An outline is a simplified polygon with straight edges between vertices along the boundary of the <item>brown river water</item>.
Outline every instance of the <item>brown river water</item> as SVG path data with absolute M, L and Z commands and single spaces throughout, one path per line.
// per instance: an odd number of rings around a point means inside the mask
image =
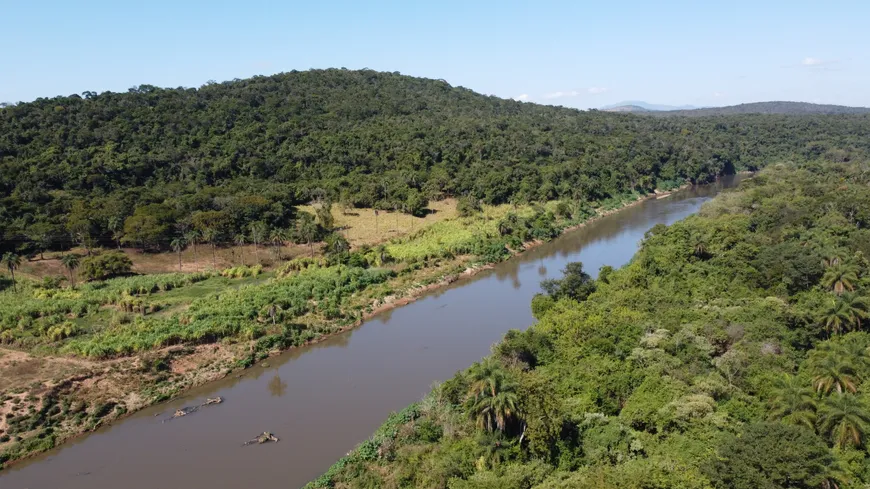
M 145 409 L 119 422 L 0 472 L 0 489 L 198 488 L 298 488 L 327 470 L 332 463 L 372 434 L 390 413 L 422 398 L 433 382 L 444 380 L 488 354 L 492 345 L 510 329 L 524 329 L 534 323 L 529 304 L 544 278 L 557 278 L 567 262 L 581 261 L 593 276 L 602 265 L 622 266 L 632 258 L 646 230 L 659 223 L 670 224 L 691 214 L 724 187 L 733 187 L 741 176 L 729 176 L 712 185 L 686 189 L 666 198 L 648 200 L 599 220 L 470 278 L 433 292 L 412 303 L 373 317 L 356 329 L 308 347 L 293 350 L 268 360 L 269 368 L 257 366 L 244 372 L 240 378 L 229 378 L 203 386 L 174 401 Z M 225 401 L 171 422 L 162 423 L 175 409 L 200 403 L 217 395 Z M 243 447 L 241 443 L 267 430 L 279 436 L 281 442 Z

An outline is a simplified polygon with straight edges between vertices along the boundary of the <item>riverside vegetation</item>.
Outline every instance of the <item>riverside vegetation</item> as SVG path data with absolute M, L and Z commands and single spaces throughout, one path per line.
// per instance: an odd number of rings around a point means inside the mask
M 864 487 L 870 482 L 870 406 L 867 391 L 870 363 L 870 170 L 868 162 L 836 163 L 816 161 L 774 165 L 703 206 L 700 213 L 668 227 L 659 224 L 648 231 L 634 259 L 621 270 L 604 267 L 594 281 L 579 264 L 569 265 L 562 280 L 546 282 L 530 306 L 539 322 L 525 331 L 511 331 L 492 349 L 492 355 L 435 387 L 422 401 L 390 416 L 381 428 L 307 488 L 590 488 L 829 488 Z
M 560 201 L 541 204 L 461 207 L 461 215 L 441 221 L 376 246 L 362 246 L 352 249 L 341 234 L 328 233 L 315 254 L 284 261 L 268 270 L 259 265 L 242 265 L 218 271 L 102 277 L 129 273 L 129 258 L 115 251 L 94 252 L 90 258 L 67 253 L 62 261 L 69 266 L 67 284 L 54 277 L 6 279 L 0 298 L 0 352 L 1 390 L 0 462 L 8 462 L 51 447 L 70 436 L 93 429 L 121 415 L 168 398 L 189 387 L 251 365 L 273 353 L 316 340 L 356 324 L 368 314 L 413 295 L 431 285 L 451 281 L 470 269 L 499 261 L 537 241 L 547 240 L 602 213 L 636 201 L 642 195 L 632 192 L 597 203 Z
M 711 180 L 723 173 L 757 169 L 777 160 L 851 162 L 867 158 L 870 117 L 857 115 L 821 116 L 752 116 L 660 119 L 535 105 L 488 97 L 438 81 L 370 71 L 314 70 L 210 84 L 194 90 L 139 86 L 126 93 L 82 94 L 0 107 L 0 263 L 7 273 L 0 282 L 0 464 L 43 450 L 100 424 L 257 361 L 266 355 L 349 328 L 367 315 L 435 283 L 450 281 L 470 267 L 500 261 L 532 242 L 550 239 L 569 227 L 653 192 Z M 376 236 L 386 215 L 426 216 L 444 198 L 455 199 L 456 218 L 439 219 L 406 235 L 351 244 L 335 216 L 362 213 L 373 218 Z M 169 256 L 181 271 L 189 253 L 212 266 L 192 272 L 133 275 L 138 257 Z M 59 258 L 60 267 L 36 280 L 21 271 L 49 254 Z M 218 266 L 218 252 L 246 248 L 229 268 Z M 288 243 L 296 246 L 293 260 L 281 259 Z M 275 255 L 269 266 L 261 267 L 262 253 Z M 553 283 L 553 300 L 563 292 Z M 803 256 L 790 248 L 794 261 Z

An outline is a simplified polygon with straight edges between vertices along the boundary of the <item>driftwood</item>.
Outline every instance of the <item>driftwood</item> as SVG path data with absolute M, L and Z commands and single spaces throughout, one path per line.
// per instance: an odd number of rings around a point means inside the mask
M 190 406 L 179 409 L 174 412 L 171 418 L 163 420 L 163 422 L 182 417 L 197 411 L 202 407 L 210 405 L 219 404 L 223 402 L 223 400 L 220 396 L 215 398 L 209 398 L 203 403 L 199 405 L 195 406 Z
M 261 444 L 269 442 L 277 442 L 280 440 L 276 436 L 269 432 L 263 432 L 263 433 L 252 439 L 244 443 L 243 446 L 254 444 Z

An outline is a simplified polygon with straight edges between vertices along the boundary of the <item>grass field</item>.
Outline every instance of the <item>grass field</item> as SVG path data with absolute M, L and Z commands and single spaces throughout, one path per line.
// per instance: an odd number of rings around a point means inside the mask
M 372 245 L 385 242 L 398 237 L 412 233 L 435 223 L 456 217 L 456 199 L 446 199 L 441 201 L 434 201 L 429 203 L 428 208 L 430 212 L 424 217 L 416 217 L 398 212 L 380 211 L 376 217 L 374 209 L 349 209 L 346 213 L 342 213 L 337 206 L 333 206 L 332 213 L 335 220 L 335 224 L 341 231 L 354 248 L 363 245 Z M 312 206 L 300 206 L 299 210 L 314 213 L 316 209 Z

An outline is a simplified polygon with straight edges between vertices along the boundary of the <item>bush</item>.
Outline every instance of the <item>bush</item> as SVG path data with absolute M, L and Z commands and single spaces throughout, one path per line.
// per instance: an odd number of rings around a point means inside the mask
M 132 261 L 125 254 L 118 252 L 109 252 L 85 258 L 81 263 L 81 276 L 85 281 L 102 280 L 118 276 L 130 274 L 132 269 Z
M 457 212 L 460 217 L 468 217 L 479 212 L 481 212 L 482 208 L 480 204 L 479 200 L 471 196 L 467 196 L 459 199 L 457 203 Z

